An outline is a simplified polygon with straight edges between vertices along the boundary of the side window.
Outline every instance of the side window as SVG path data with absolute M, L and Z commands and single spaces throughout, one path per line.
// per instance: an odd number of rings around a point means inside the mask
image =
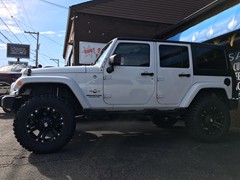
M 141 66 L 146 67 L 150 66 L 150 48 L 149 44 L 131 43 L 119 43 L 116 49 L 115 50 L 114 54 L 118 54 L 121 55 L 121 61 L 120 66 Z
M 189 68 L 189 57 L 188 48 L 185 46 L 164 45 L 163 45 L 161 45 L 159 46 L 160 60 L 160 65 L 161 67 L 170 68 Z
M 216 47 L 196 47 L 195 52 L 196 50 L 196 66 L 200 69 L 212 69 L 223 70 L 227 68 L 226 60 L 224 50 L 221 49 Z

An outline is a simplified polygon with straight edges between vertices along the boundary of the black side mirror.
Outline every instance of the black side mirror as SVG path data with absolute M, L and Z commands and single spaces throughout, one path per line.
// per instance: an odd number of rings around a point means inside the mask
M 121 55 L 117 54 L 115 54 L 111 56 L 109 60 L 109 65 L 111 66 L 107 68 L 107 72 L 110 73 L 112 73 L 114 70 L 114 66 L 116 65 L 120 65 L 121 63 Z
M 111 56 L 109 61 L 109 65 L 113 66 L 118 65 L 122 64 L 121 63 L 121 55 L 117 54 L 115 54 Z

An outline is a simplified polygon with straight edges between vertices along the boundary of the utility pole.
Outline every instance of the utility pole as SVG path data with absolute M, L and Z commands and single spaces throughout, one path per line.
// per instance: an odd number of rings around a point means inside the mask
M 49 59 L 57 63 L 59 68 L 59 59 Z
M 31 34 L 36 34 L 37 35 L 37 39 L 35 40 L 37 40 L 36 51 L 36 60 L 35 65 L 37 68 L 38 64 L 38 57 L 39 43 L 39 32 L 34 32 L 24 31 L 24 33 L 27 33 L 33 35 Z

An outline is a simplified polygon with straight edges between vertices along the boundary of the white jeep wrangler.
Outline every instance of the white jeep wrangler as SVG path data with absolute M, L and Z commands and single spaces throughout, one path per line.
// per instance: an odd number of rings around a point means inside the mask
M 196 139 L 204 141 L 215 141 L 221 138 L 227 131 L 230 125 L 230 118 L 229 111 L 236 108 L 238 104 L 238 93 L 235 88 L 237 83 L 234 72 L 227 58 L 223 47 L 212 45 L 192 43 L 136 39 L 116 38 L 107 44 L 94 64 L 90 66 L 81 66 L 57 68 L 35 69 L 26 69 L 22 72 L 22 76 L 12 85 L 10 95 L 4 96 L 0 102 L 3 107 L 16 113 L 13 125 L 15 135 L 19 143 L 26 149 L 35 153 L 47 153 L 54 152 L 62 148 L 73 136 L 76 124 L 76 115 L 96 115 L 100 117 L 107 114 L 133 112 L 151 117 L 156 125 L 167 128 L 172 126 L 179 119 L 184 120 L 190 135 Z

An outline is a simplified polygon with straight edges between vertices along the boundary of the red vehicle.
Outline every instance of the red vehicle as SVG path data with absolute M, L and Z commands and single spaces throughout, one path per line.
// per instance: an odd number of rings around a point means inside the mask
M 11 84 L 18 79 L 21 75 L 21 70 L 25 68 L 27 68 L 28 67 L 22 64 L 13 64 L 11 65 L 7 65 L 0 67 L 0 96 L 8 94 L 10 89 Z M 8 110 L 2 109 L 6 112 Z
M 8 65 L 0 67 L 0 95 L 3 95 L 8 94 L 10 87 L 11 84 L 18 79 L 21 75 L 21 70 L 27 67 L 27 66 L 20 64 L 14 64 L 12 65 Z

